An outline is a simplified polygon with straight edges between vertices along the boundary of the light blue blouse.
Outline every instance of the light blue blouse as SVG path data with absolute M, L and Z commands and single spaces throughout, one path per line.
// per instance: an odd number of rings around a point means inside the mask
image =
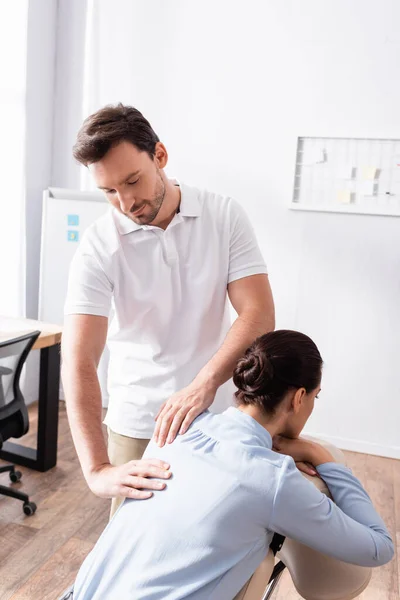
M 317 470 L 329 487 L 335 503 L 324 495 L 298 471 L 292 458 L 274 452 L 270 435 L 258 422 L 232 406 L 224 414 L 216 415 L 207 411 L 198 417 L 185 435 L 179 436 L 173 444 L 160 448 L 151 441 L 144 456 L 165 460 L 170 464 L 173 475 L 165 490 L 144 501 L 126 499 L 81 567 L 75 585 L 74 600 L 231 600 L 250 577 L 266 554 L 274 532 L 293 538 L 317 550 L 344 561 L 365 566 L 380 566 L 393 557 L 393 544 L 382 520 L 376 512 L 367 494 L 348 468 L 334 463 L 322 464 Z

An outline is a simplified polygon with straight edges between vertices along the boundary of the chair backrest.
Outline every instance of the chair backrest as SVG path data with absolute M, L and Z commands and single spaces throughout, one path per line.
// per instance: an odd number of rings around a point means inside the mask
M 35 331 L 12 339 L 8 339 L 0 343 L 0 449 L 3 442 L 12 437 L 20 437 L 28 431 L 29 426 L 28 413 L 19 384 L 22 368 L 31 349 L 40 334 L 40 331 Z

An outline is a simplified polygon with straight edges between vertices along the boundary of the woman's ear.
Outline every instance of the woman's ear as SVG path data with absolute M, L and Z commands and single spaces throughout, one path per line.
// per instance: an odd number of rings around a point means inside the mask
M 298 414 L 302 408 L 304 400 L 305 400 L 306 393 L 306 389 L 304 388 L 299 388 L 295 393 L 293 396 L 291 406 L 292 410 L 294 414 Z

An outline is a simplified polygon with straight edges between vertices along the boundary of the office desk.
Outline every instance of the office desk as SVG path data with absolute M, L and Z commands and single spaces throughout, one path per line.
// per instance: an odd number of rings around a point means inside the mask
M 32 348 L 40 350 L 40 368 L 38 414 L 37 449 L 22 446 L 13 442 L 5 442 L 0 453 L 0 459 L 43 472 L 55 467 L 57 460 L 58 418 L 59 402 L 60 368 L 60 347 L 62 328 L 57 325 L 53 325 L 30 319 L 18 319 L 0 316 L 0 340 L 4 340 L 14 338 L 25 333 L 37 330 L 42 331 Z

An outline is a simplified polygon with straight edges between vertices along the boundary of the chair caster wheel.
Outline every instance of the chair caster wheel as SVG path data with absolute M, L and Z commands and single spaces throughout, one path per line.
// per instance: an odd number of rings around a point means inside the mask
M 20 471 L 16 470 L 14 471 L 9 473 L 9 476 L 12 483 L 15 483 L 21 480 L 22 474 Z
M 26 502 L 28 503 L 24 503 L 23 508 L 25 515 L 30 516 L 34 514 L 36 512 L 37 506 L 34 502 Z

